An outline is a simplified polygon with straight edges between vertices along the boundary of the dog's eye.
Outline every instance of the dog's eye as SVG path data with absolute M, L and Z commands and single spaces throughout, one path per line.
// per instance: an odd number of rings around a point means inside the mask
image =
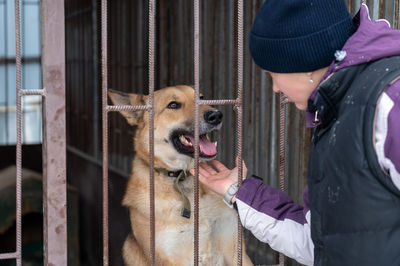
M 177 109 L 181 108 L 181 103 L 174 101 L 173 101 L 169 103 L 167 107 L 169 109 Z

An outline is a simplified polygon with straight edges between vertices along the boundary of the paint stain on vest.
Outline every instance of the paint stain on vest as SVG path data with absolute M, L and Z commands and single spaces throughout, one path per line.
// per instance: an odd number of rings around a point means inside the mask
M 340 192 L 340 188 L 338 185 L 335 190 L 333 187 L 332 189 L 329 185 L 328 188 L 328 202 L 334 204 L 339 200 Z
M 336 130 L 340 123 L 340 122 L 341 121 L 337 120 L 332 127 L 329 138 L 329 144 L 333 146 L 336 144 Z

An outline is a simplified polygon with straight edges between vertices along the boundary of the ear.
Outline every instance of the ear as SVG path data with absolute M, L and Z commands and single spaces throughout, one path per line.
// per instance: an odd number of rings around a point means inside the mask
M 148 96 L 136 94 L 130 94 L 117 91 L 108 89 L 108 95 L 114 105 L 146 105 L 146 97 Z M 140 110 L 141 111 L 120 111 L 120 112 L 126 119 L 130 125 L 137 125 L 139 121 L 143 115 L 144 111 Z

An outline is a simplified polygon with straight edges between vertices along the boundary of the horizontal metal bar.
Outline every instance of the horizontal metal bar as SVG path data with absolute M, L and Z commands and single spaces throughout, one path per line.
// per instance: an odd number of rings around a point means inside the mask
M 16 259 L 19 255 L 19 253 L 18 252 L 14 252 L 12 253 L 4 253 L 0 254 L 0 260 L 7 259 Z
M 199 105 L 234 105 L 239 104 L 239 101 L 236 99 L 227 99 L 223 100 L 201 100 L 199 101 Z
M 106 112 L 121 111 L 139 111 L 144 110 L 146 111 L 150 109 L 150 106 L 146 105 L 134 105 L 136 106 L 128 105 L 111 105 L 106 106 Z
M 45 90 L 43 89 L 24 89 L 19 91 L 21 95 L 38 95 L 45 96 Z

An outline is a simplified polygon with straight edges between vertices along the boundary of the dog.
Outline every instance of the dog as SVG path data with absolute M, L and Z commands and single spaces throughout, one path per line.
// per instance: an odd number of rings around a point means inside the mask
M 193 241 L 194 237 L 193 212 L 193 177 L 188 174 L 188 170 L 194 167 L 194 89 L 190 86 L 181 85 L 163 88 L 154 93 L 154 176 L 155 186 L 154 190 L 155 210 L 155 257 L 156 265 L 167 265 L 182 266 L 193 265 Z M 149 161 L 149 136 L 148 111 L 120 111 L 129 124 L 137 127 L 133 140 L 135 154 L 132 164 L 132 169 L 123 200 L 123 205 L 127 207 L 130 213 L 131 231 L 124 244 L 122 253 L 126 265 L 149 265 L 150 251 L 150 225 L 149 174 L 150 170 Z M 223 202 L 220 196 L 200 185 L 199 194 L 199 265 L 237 265 L 237 213 Z M 216 143 L 210 142 L 210 132 L 221 129 L 222 121 L 222 113 L 210 106 L 200 106 L 199 143 L 200 161 L 213 160 L 217 156 Z M 148 105 L 149 97 L 145 95 L 129 94 L 109 90 L 108 95 L 114 105 Z M 243 252 L 242 260 L 244 265 L 253 265 L 247 254 Z

